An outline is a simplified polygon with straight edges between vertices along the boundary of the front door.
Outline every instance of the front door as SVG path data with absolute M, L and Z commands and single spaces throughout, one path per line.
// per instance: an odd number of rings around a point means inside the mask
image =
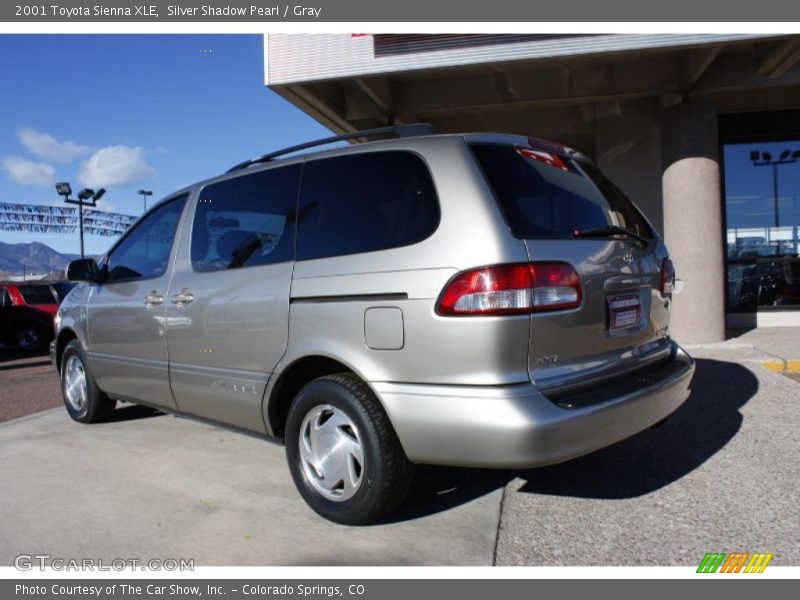
M 191 237 L 183 235 L 168 295 L 166 317 L 169 347 L 171 386 L 179 410 L 258 432 L 265 432 L 261 403 L 268 378 L 287 348 L 289 296 L 293 266 L 296 206 L 301 166 L 295 164 L 245 174 L 206 186 L 199 192 L 191 220 Z
M 188 194 L 164 202 L 143 217 L 110 252 L 103 266 L 103 283 L 94 285 L 88 304 L 88 327 L 90 355 L 97 384 L 104 391 L 116 396 L 170 408 L 176 408 L 169 386 L 165 313 L 173 246 L 181 216 Z

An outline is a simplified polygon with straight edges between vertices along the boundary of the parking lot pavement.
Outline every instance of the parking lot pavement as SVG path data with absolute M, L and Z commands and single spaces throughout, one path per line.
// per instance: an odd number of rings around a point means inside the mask
M 699 361 L 689 400 L 665 424 L 605 450 L 561 465 L 518 474 L 506 487 L 496 563 L 510 565 L 697 565 L 706 552 L 774 552 L 773 565 L 799 565 L 800 557 L 800 385 L 759 365 L 756 354 L 745 348 L 710 348 L 692 350 Z
M 290 479 L 282 448 L 259 439 L 129 405 L 120 411 L 116 422 L 89 426 L 72 422 L 62 408 L 0 425 L 0 474 L 3 518 L 0 522 L 0 565 L 10 565 L 17 554 L 47 553 L 60 558 L 194 558 L 196 565 L 374 565 L 490 565 L 493 561 L 503 484 L 503 473 L 440 469 L 424 470 L 408 505 L 390 522 L 359 528 L 343 527 L 323 520 L 305 506 Z
M 280 446 L 218 428 L 132 406 L 121 408 L 114 422 L 91 426 L 74 424 L 61 408 L 0 424 L 0 474 L 3 518 L 0 522 L 0 565 L 11 564 L 16 554 L 41 552 L 64 558 L 194 558 L 197 564 L 222 565 L 342 564 L 475 565 L 696 565 L 706 552 L 757 551 L 774 553 L 773 564 L 800 564 L 800 384 L 763 366 L 767 348 L 785 358 L 800 356 L 800 342 L 785 332 L 773 332 L 779 343 L 771 344 L 762 331 L 756 343 L 734 339 L 722 344 L 691 348 L 698 365 L 690 399 L 664 425 L 597 453 L 555 467 L 511 473 L 462 469 L 421 468 L 410 499 L 392 519 L 370 527 L 348 528 L 325 522 L 306 507 L 293 487 Z M 56 379 L 49 367 L 31 366 L 0 371 L 0 391 L 5 395 L 13 379 L 16 391 L 51 386 L 45 401 L 60 404 Z M 43 374 L 25 380 L 39 367 Z
M 775 327 L 747 330 L 735 330 L 728 332 L 731 336 L 729 340 L 720 346 L 724 348 L 730 346 L 751 346 L 756 350 L 775 358 L 786 360 L 793 360 L 800 359 L 800 336 L 796 327 Z
M 0 423 L 9 420 L 61 405 L 61 400 L 56 373 L 50 362 L 47 354 L 27 355 L 0 346 Z

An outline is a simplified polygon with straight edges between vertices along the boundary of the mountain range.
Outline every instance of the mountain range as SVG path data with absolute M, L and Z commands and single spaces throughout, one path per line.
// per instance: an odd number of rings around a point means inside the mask
M 0 273 L 9 276 L 22 275 L 23 271 L 29 274 L 46 274 L 52 272 L 63 272 L 68 263 L 81 256 L 74 254 L 66 254 L 58 252 L 42 242 L 21 243 L 11 244 L 0 242 Z

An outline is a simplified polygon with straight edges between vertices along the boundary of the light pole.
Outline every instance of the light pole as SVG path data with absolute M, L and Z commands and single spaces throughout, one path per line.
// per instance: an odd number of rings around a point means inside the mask
M 147 198 L 148 196 L 152 196 L 153 192 L 149 190 L 139 189 L 137 193 L 143 197 L 144 212 L 148 211 L 147 210 Z
M 106 190 L 102 188 L 96 192 L 94 190 L 87 188 L 82 189 L 78 194 L 78 200 L 71 199 L 72 190 L 69 182 L 60 182 L 55 185 L 56 190 L 59 195 L 63 196 L 66 203 L 74 204 L 78 206 L 79 210 L 79 227 L 80 241 L 81 259 L 85 258 L 84 247 L 84 230 L 83 207 L 86 206 L 96 207 L 96 201 L 104 195 Z
M 774 160 L 770 152 L 755 150 L 751 150 L 750 155 L 750 159 L 754 166 L 772 166 L 773 182 L 774 221 L 776 230 L 780 227 L 779 207 L 778 184 L 778 166 L 796 163 L 800 158 L 800 150 L 793 151 L 785 148 L 777 159 Z

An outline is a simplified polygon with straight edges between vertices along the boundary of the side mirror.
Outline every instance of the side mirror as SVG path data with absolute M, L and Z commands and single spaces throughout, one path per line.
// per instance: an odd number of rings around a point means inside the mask
M 75 260 L 69 263 L 66 272 L 67 279 L 71 281 L 86 281 L 97 282 L 100 278 L 100 270 L 98 264 L 93 258 Z

